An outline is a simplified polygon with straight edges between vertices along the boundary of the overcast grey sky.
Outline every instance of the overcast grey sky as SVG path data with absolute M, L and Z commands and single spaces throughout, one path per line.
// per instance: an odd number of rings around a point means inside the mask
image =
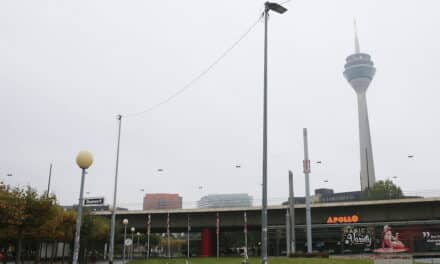
M 105 196 L 108 202 L 112 201 L 117 126 L 116 115 L 140 111 L 165 99 L 194 77 L 235 41 L 260 16 L 264 1 L 250 0 L 201 0 L 125 1 L 105 0 L 56 1 L 6 0 L 0 2 L 0 147 L 0 178 L 13 185 L 29 184 L 42 191 L 46 188 L 49 164 L 54 163 L 52 189 L 62 204 L 71 204 L 78 200 L 80 172 L 75 163 L 76 152 L 87 149 L 96 157 L 86 180 L 86 191 L 95 196 Z M 378 70 L 367 94 L 377 180 L 398 176 L 397 183 L 409 191 L 439 188 L 440 127 L 439 123 L 440 37 L 439 3 L 435 0 L 308 0 L 293 0 L 285 5 L 290 10 L 283 15 L 271 14 L 269 27 L 269 198 L 272 204 L 281 202 L 287 195 L 287 169 L 293 169 L 296 195 L 304 194 L 302 167 L 302 127 L 309 127 L 311 161 L 322 160 L 322 164 L 312 164 L 311 188 L 329 187 L 339 191 L 360 190 L 357 105 L 355 93 L 342 76 L 346 56 L 353 52 L 353 18 L 357 18 L 361 50 L 370 54 Z M 261 182 L 263 23 L 259 25 L 216 67 L 178 98 L 149 113 L 123 120 L 118 204 L 140 209 L 143 189 L 147 192 L 177 192 L 183 196 L 185 205 L 205 194 L 245 192 L 260 200 Z

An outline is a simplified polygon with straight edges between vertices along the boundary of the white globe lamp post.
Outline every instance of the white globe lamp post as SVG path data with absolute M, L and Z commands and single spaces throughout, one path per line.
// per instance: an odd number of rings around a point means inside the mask
M 78 260 L 80 244 L 80 236 L 82 217 L 83 197 L 84 189 L 84 185 L 86 170 L 92 165 L 93 161 L 93 157 L 91 153 L 87 151 L 81 151 L 77 154 L 76 161 L 77 165 L 82 169 L 80 192 L 78 207 L 77 211 L 76 230 L 75 235 L 74 246 L 73 259 L 72 264 L 77 264 Z

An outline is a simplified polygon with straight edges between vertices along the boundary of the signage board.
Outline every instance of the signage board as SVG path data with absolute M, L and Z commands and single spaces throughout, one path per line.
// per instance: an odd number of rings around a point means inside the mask
M 104 197 L 93 197 L 89 198 L 85 198 L 84 200 L 84 204 L 85 206 L 102 205 L 104 204 Z
M 358 215 L 354 214 L 355 215 L 347 216 L 329 216 L 327 219 L 326 223 L 329 224 L 339 224 L 352 223 L 356 223 L 360 220 Z
M 417 250 L 420 251 L 439 251 L 440 249 L 440 231 L 436 230 L 422 230 L 424 231 L 419 233 L 421 233 L 415 244 Z
M 344 250 L 352 252 L 367 252 L 372 250 L 374 242 L 375 233 L 373 227 L 359 227 L 347 226 L 342 229 L 342 234 L 343 244 Z
M 426 232 L 422 232 L 422 236 L 425 242 L 425 243 L 432 244 L 434 246 L 440 247 L 440 233 Z
M 409 249 L 402 241 L 400 237 L 399 232 L 396 232 L 392 230 L 391 226 L 387 225 L 386 224 L 383 228 L 381 244 L 381 247 L 374 250 L 375 253 L 385 254 L 394 253 L 406 252 L 410 250 Z

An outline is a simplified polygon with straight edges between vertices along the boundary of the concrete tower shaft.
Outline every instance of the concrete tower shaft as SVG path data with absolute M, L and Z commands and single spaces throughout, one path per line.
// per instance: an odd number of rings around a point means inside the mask
M 368 114 L 366 95 L 365 92 L 361 94 L 357 94 L 358 106 L 359 131 L 360 145 L 360 163 L 361 167 L 360 174 L 361 188 L 362 190 L 369 189 L 374 185 L 375 181 L 375 172 L 371 139 Z
M 357 94 L 358 106 L 359 129 L 360 147 L 360 162 L 361 168 L 360 172 L 361 188 L 363 190 L 371 188 L 375 182 L 375 173 L 373 156 L 369 123 L 367 104 L 366 97 L 366 92 L 374 76 L 376 71 L 370 55 L 360 52 L 359 43 L 357 35 L 355 33 L 355 53 L 347 57 L 345 67 L 344 76 L 350 84 Z

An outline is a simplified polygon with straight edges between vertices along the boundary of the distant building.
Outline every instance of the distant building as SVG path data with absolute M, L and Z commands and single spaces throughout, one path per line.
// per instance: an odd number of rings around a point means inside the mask
M 335 193 L 333 189 L 321 188 L 319 189 L 315 189 L 315 194 L 311 196 L 311 201 L 314 203 L 328 203 L 335 202 L 356 201 L 360 201 L 362 197 L 361 196 L 361 191 L 343 192 Z M 294 197 L 295 204 L 305 204 L 305 197 Z M 288 201 L 282 203 L 282 205 L 287 205 Z
M 159 193 L 150 193 L 152 194 L 147 194 L 144 196 L 143 205 L 143 210 L 165 209 L 181 209 L 182 207 L 182 197 L 179 196 L 179 194 Z
M 334 202 L 353 201 L 357 201 L 361 200 L 361 192 L 359 191 L 343 192 L 338 193 L 334 193 L 333 189 L 330 189 L 322 188 L 320 189 L 316 189 L 315 192 L 315 196 L 317 197 L 317 201 L 321 202 L 322 203 Z
M 213 195 L 208 195 L 201 198 L 198 202 L 198 208 L 218 208 L 241 207 L 251 207 L 252 205 L 253 198 L 247 194 L 217 194 Z

